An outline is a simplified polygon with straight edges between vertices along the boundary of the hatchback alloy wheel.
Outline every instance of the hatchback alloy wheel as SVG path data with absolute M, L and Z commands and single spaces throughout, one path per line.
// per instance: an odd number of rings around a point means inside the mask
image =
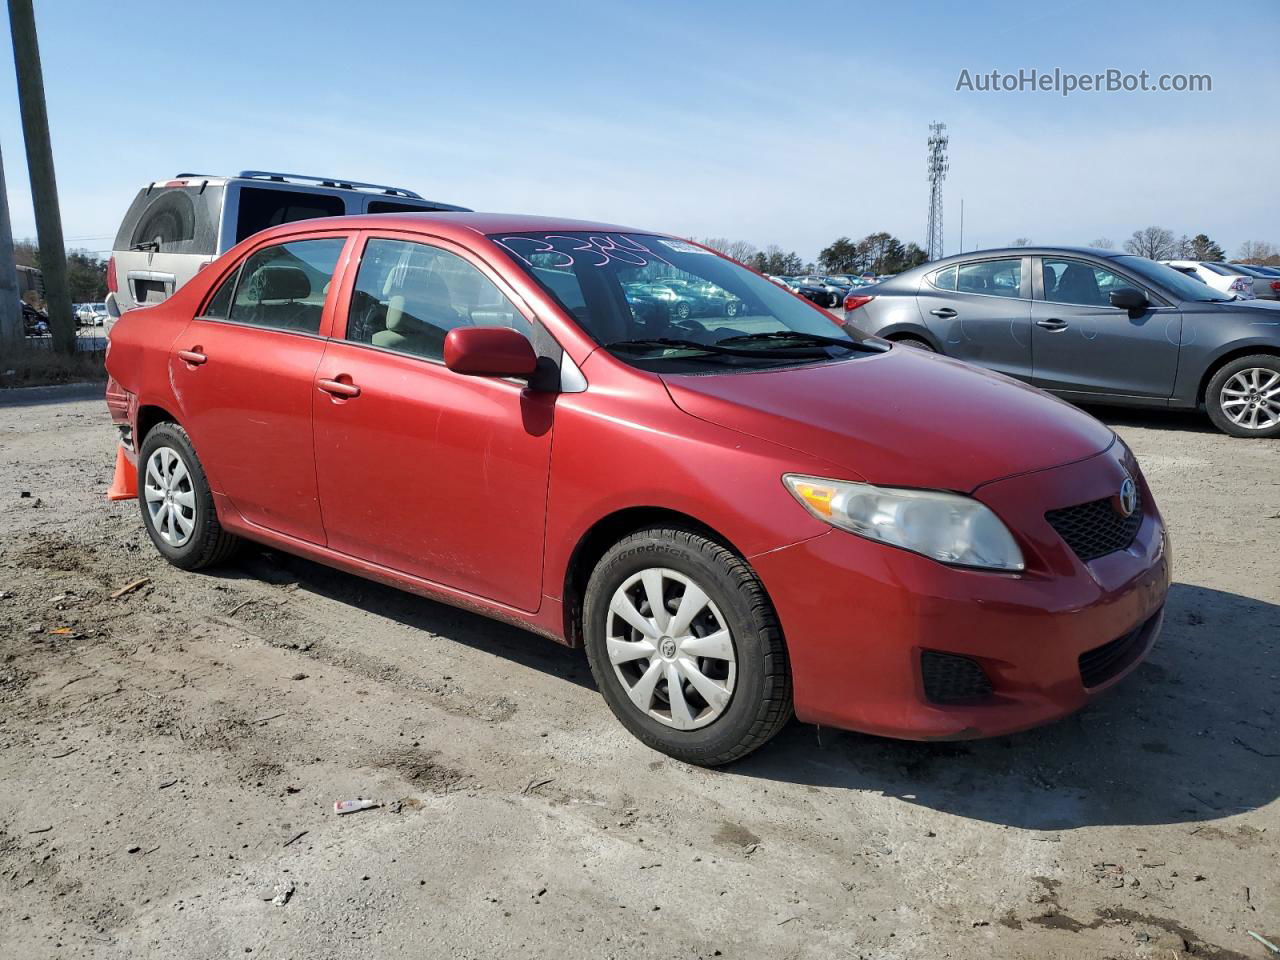
M 178 453 L 168 446 L 160 446 L 153 451 L 147 461 L 144 482 L 144 500 L 154 529 L 163 541 L 175 549 L 184 546 L 191 538 L 195 525 L 196 498 L 191 477 Z
M 1246 430 L 1264 430 L 1280 425 L 1280 372 L 1260 367 L 1251 367 L 1233 374 L 1222 386 L 1220 404 L 1223 412 L 1231 422 Z
M 721 716 L 731 700 L 737 676 L 737 662 L 733 638 L 723 616 L 701 587 L 690 578 L 672 569 L 648 568 L 632 575 L 615 591 L 610 602 L 606 640 L 610 662 L 617 677 L 634 706 L 650 718 L 683 731 L 706 726 Z

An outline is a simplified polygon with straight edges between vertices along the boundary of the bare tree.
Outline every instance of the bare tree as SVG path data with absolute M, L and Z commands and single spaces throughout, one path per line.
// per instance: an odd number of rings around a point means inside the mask
M 1025 247 L 1030 246 L 1032 242 L 1030 238 L 1026 237 L 1018 237 L 1010 242 L 1009 246 L 1014 247 Z
M 758 251 L 754 245 L 746 241 L 738 240 L 731 240 L 721 237 L 704 238 L 701 242 L 705 245 L 714 249 L 737 261 L 745 263 L 752 261 Z
M 1124 244 L 1125 252 L 1155 260 L 1172 259 L 1177 249 L 1173 232 L 1160 226 L 1150 226 L 1134 232 Z
M 1244 262 L 1265 264 L 1280 260 L 1280 248 L 1269 242 L 1253 240 L 1240 244 L 1239 259 Z
M 1115 250 L 1115 243 L 1108 237 L 1099 237 L 1090 243 L 1091 247 L 1096 249 Z

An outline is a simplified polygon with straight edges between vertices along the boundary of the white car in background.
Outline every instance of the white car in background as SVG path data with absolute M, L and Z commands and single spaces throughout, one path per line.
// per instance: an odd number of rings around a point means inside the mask
M 1160 262 L 1188 275 L 1200 280 L 1210 287 L 1228 296 L 1234 296 L 1239 299 L 1255 299 L 1253 278 L 1242 274 L 1231 265 L 1226 263 L 1188 260 L 1165 260 Z

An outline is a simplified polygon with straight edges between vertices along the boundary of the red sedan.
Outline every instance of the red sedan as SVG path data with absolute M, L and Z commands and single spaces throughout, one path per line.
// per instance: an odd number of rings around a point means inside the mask
M 1106 426 L 1065 403 L 999 375 L 842 329 L 822 310 L 711 250 L 664 235 L 558 219 L 454 213 L 311 220 L 270 229 L 241 242 L 163 304 L 127 312 L 111 332 L 108 398 L 147 531 L 162 556 L 188 570 L 224 561 L 244 538 L 526 627 L 586 651 L 599 689 L 622 724 L 648 745 L 693 764 L 725 764 L 761 746 L 794 715 L 804 721 L 904 738 L 945 739 L 1005 734 L 1075 711 L 1135 667 L 1157 637 L 1170 574 L 1163 522 L 1132 454 Z M 738 309 L 683 317 L 638 290 L 681 280 Z

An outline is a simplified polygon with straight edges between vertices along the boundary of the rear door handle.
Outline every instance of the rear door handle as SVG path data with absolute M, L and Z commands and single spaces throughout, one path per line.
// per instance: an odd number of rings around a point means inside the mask
M 1067 329 L 1069 325 L 1063 320 L 1056 318 L 1049 318 L 1036 321 L 1037 325 L 1052 332 L 1059 332 Z
M 186 363 L 193 365 L 200 365 L 206 363 L 208 358 L 201 350 L 199 346 L 189 349 L 181 349 L 177 351 L 177 356 Z
M 930 312 L 933 316 L 944 319 L 949 319 L 955 317 L 957 314 L 957 310 L 947 307 L 931 310 Z
M 336 397 L 345 399 L 359 397 L 362 389 L 350 382 L 345 382 L 340 379 L 319 379 L 316 384 L 320 390 Z

